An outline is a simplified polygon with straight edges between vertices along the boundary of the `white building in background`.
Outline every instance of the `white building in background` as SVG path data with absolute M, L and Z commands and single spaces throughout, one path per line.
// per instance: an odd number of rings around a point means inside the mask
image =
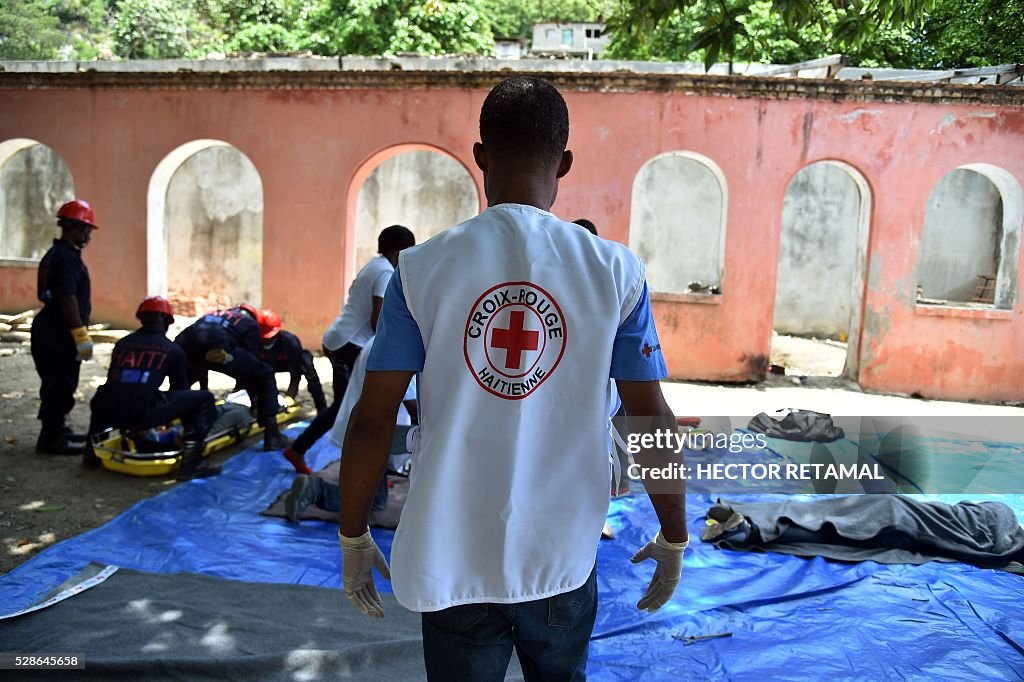
M 589 58 L 597 57 L 604 49 L 609 41 L 609 37 L 605 32 L 605 25 L 601 23 L 591 22 L 559 23 L 555 21 L 533 24 L 533 36 L 530 54 L 536 56 L 567 56 Z
M 526 40 L 521 38 L 515 38 L 495 37 L 495 57 L 498 59 L 520 59 L 527 54 Z

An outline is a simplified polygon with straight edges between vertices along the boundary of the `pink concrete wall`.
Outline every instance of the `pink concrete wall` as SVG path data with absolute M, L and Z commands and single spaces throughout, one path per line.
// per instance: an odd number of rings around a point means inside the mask
M 783 195 L 792 176 L 805 165 L 825 159 L 842 160 L 860 172 L 871 187 L 870 255 L 862 325 L 860 382 L 867 388 L 961 399 L 1024 400 L 1024 307 L 1020 281 L 1014 309 L 965 315 L 943 310 L 938 317 L 915 309 L 913 273 L 929 194 L 942 175 L 963 164 L 983 162 L 1003 168 L 1024 185 L 1024 109 L 1017 106 L 741 98 L 679 92 L 581 92 L 564 89 L 570 110 L 575 167 L 562 184 L 555 212 L 568 219 L 585 216 L 597 221 L 605 237 L 628 242 L 632 181 L 643 164 L 661 152 L 685 150 L 703 154 L 718 163 L 727 179 L 727 229 L 723 294 L 713 303 L 683 295 L 656 297 L 655 312 L 673 378 L 738 381 L 761 379 L 769 355 Z M 139 89 L 0 90 L 0 140 L 23 136 L 48 144 L 66 160 L 78 195 L 92 200 L 102 227 L 85 254 L 94 279 L 94 318 L 127 325 L 146 288 L 146 195 L 151 172 L 165 155 L 187 141 L 205 137 L 229 142 L 247 155 L 261 174 L 264 193 L 264 304 L 286 313 L 289 324 L 314 349 L 324 327 L 337 312 L 356 264 L 352 262 L 354 200 L 361 182 L 395 145 L 426 145 L 445 150 L 480 177 L 470 154 L 485 89 L 429 87 L 391 90 L 173 90 Z M 34 305 L 33 271 L 0 267 L 0 308 L 17 311 Z

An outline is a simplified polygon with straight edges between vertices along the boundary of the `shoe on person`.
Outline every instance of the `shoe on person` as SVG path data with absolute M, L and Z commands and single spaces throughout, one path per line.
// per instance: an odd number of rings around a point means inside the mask
M 66 441 L 70 443 L 85 443 L 87 438 L 86 434 L 73 431 L 70 427 L 65 426 L 63 429 L 63 433 Z
M 210 463 L 204 458 L 205 444 L 202 440 L 186 441 L 181 452 L 181 462 L 175 477 L 178 482 L 214 476 L 221 473 L 221 467 Z
M 289 522 L 296 523 L 304 511 L 315 502 L 318 486 L 316 477 L 299 473 L 295 478 L 291 487 L 284 500 L 286 518 Z
M 41 433 L 36 443 L 35 448 L 36 454 L 47 455 L 66 455 L 79 456 L 83 454 L 84 448 L 81 444 L 70 444 L 62 432 L 52 436 Z
M 295 451 L 291 446 L 283 448 L 282 454 L 287 461 L 291 463 L 297 473 L 307 475 L 313 475 L 313 472 L 306 463 L 304 459 L 304 455 Z

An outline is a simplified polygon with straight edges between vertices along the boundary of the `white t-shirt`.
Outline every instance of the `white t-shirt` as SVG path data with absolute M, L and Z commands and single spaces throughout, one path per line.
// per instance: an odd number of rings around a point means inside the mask
M 370 322 L 373 309 L 373 297 L 383 297 L 394 268 L 388 259 L 379 255 L 372 259 L 360 270 L 350 288 L 341 313 L 332 323 L 323 336 L 323 345 L 330 351 L 336 350 L 350 342 L 359 346 L 365 346 L 372 337 L 374 332 Z

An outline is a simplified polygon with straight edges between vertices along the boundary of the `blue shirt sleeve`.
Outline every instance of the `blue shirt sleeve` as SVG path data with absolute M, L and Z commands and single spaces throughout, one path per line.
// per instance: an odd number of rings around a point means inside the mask
M 366 364 L 367 371 L 410 371 L 419 372 L 423 370 L 425 358 L 425 351 L 421 333 L 408 308 L 402 287 L 400 271 L 396 268 L 386 291 L 378 321 L 375 340 Z
M 627 381 L 652 381 L 665 379 L 668 375 L 650 304 L 648 289 L 645 281 L 643 290 L 633 310 L 622 325 L 618 329 L 613 347 L 610 372 L 610 378 Z

